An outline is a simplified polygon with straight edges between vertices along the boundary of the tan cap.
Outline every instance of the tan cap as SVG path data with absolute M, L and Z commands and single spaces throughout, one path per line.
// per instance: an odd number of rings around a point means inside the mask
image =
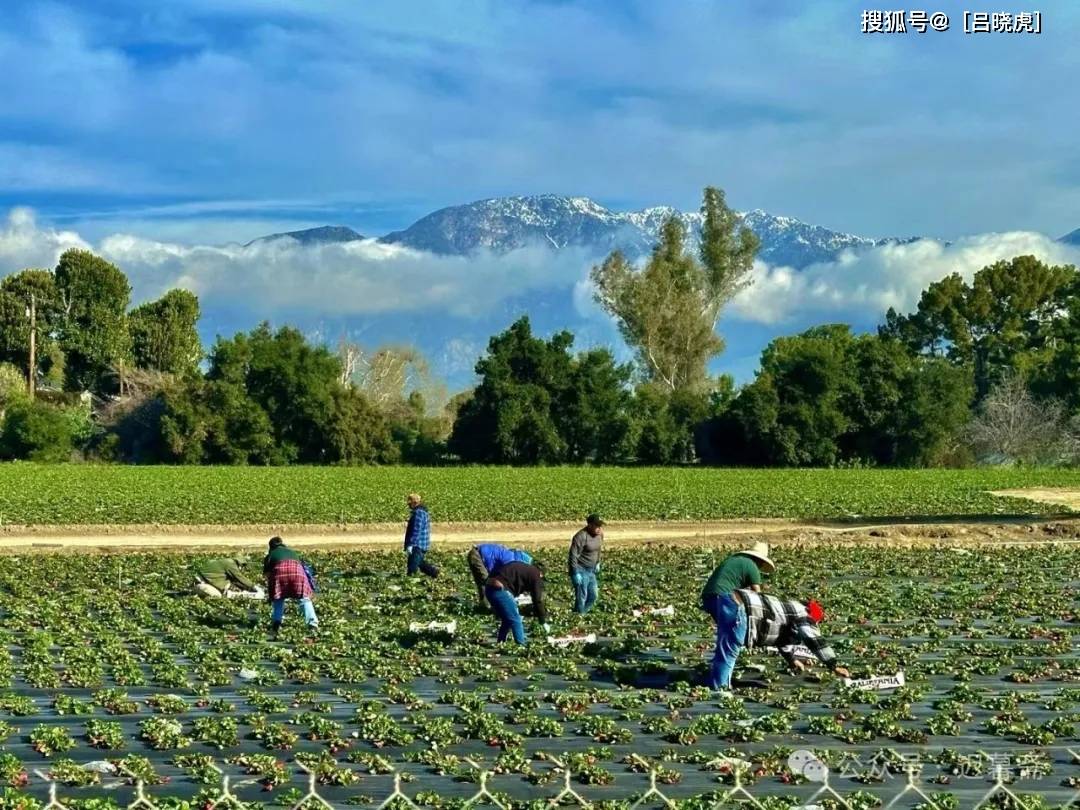
M 757 542 L 749 549 L 743 550 L 737 553 L 753 558 L 757 562 L 762 571 L 766 573 L 770 573 L 775 570 L 775 564 L 769 557 L 769 546 L 767 542 Z

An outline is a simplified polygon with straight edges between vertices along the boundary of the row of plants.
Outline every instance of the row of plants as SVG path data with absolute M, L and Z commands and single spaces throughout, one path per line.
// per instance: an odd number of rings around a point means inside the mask
M 877 516 L 1040 514 L 1065 510 L 1028 500 L 994 496 L 992 491 L 1031 487 L 1080 487 L 1080 470 L 1050 469 L 908 470 L 887 469 L 769 470 L 697 468 L 545 468 L 295 467 L 265 468 L 44 465 L 0 464 L 0 523 L 28 525 L 123 524 L 343 524 L 399 522 L 404 520 L 403 492 L 422 491 L 437 523 L 487 521 L 575 521 L 596 510 L 610 520 L 701 520 L 769 517 L 846 519 Z
M 432 554 L 445 573 L 436 580 L 402 578 L 400 553 L 318 552 L 310 556 L 320 574 L 320 635 L 312 639 L 292 612 L 277 642 L 270 639 L 266 606 L 241 600 L 212 603 L 189 593 L 191 554 L 39 555 L 0 570 L 0 781 L 21 795 L 40 795 L 39 769 L 64 786 L 73 800 L 140 779 L 188 802 L 220 781 L 222 772 L 251 780 L 246 798 L 269 803 L 299 788 L 301 763 L 342 800 L 385 795 L 392 772 L 401 775 L 424 806 L 453 807 L 458 785 L 478 784 L 482 770 L 496 774 L 498 790 L 556 793 L 566 776 L 595 800 L 618 803 L 649 773 L 689 807 L 738 780 L 774 802 L 802 803 L 814 790 L 787 761 L 793 750 L 810 749 L 837 775 L 837 787 L 866 801 L 897 785 L 893 777 L 918 760 L 925 784 L 950 796 L 994 775 L 993 752 L 1009 752 L 1016 786 L 1052 797 L 1068 791 L 1077 774 L 1065 753 L 1080 731 L 1080 658 L 1074 652 L 1077 606 L 1071 583 L 1080 581 L 1080 553 L 1067 546 L 1044 549 L 1037 577 L 1016 575 L 1030 567 L 1031 549 L 1001 548 L 962 553 L 953 549 L 860 547 L 779 548 L 769 589 L 784 596 L 815 597 L 827 607 L 823 630 L 856 677 L 905 671 L 906 686 L 886 692 L 859 691 L 816 669 L 796 676 L 774 654 L 747 654 L 738 699 L 717 698 L 700 684 L 713 642 L 712 621 L 696 607 L 696 593 L 725 549 L 651 546 L 647 552 L 614 549 L 605 556 L 599 606 L 585 618 L 574 615 L 561 551 L 537 551 L 548 572 L 551 619 L 558 633 L 597 633 L 597 642 L 563 650 L 548 646 L 530 621 L 531 642 L 523 647 L 494 644 L 494 618 L 477 610 L 463 555 Z M 411 633 L 410 623 L 456 619 L 454 636 Z M 675 616 L 633 615 L 634 609 L 675 604 Z

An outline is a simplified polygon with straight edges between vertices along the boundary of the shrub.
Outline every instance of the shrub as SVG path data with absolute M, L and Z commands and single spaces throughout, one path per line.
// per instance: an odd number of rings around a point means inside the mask
M 49 462 L 70 460 L 77 439 L 82 437 L 82 426 L 67 410 L 39 402 L 17 402 L 6 412 L 0 434 L 0 459 L 24 459 Z

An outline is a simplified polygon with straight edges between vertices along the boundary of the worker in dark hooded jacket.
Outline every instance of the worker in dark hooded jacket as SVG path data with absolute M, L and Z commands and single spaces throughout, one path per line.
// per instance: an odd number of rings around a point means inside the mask
M 496 573 L 489 577 L 485 586 L 485 594 L 495 614 L 501 621 L 497 636 L 499 642 L 505 641 L 508 635 L 512 634 L 516 643 L 525 644 L 527 639 L 521 614 L 515 598 L 527 592 L 531 596 L 536 618 L 543 626 L 545 632 L 550 630 L 544 600 L 543 572 L 538 566 L 516 561 L 502 565 Z
M 467 553 L 466 560 L 477 589 L 478 605 L 483 609 L 486 605 L 484 589 L 489 577 L 494 574 L 504 565 L 511 562 L 532 563 L 532 556 L 523 550 L 512 549 L 497 543 L 482 543 L 472 547 Z

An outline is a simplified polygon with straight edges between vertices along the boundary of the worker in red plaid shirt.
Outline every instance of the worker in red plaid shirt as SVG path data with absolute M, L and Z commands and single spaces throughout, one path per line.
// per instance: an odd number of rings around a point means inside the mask
M 269 552 L 265 558 L 263 569 L 267 584 L 267 596 L 272 605 L 271 617 L 272 623 L 272 631 L 275 637 L 283 623 L 286 598 L 298 600 L 308 627 L 313 632 L 317 632 L 318 621 L 312 601 L 314 585 L 305 566 L 296 552 L 285 545 L 281 537 L 273 537 L 269 542 Z

